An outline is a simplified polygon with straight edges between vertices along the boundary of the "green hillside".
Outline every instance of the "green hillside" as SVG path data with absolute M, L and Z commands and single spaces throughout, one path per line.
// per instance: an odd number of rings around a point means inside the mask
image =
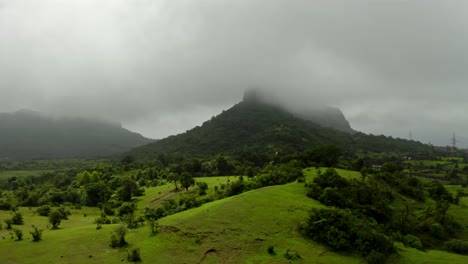
M 305 238 L 297 231 L 299 225 L 307 216 L 310 208 L 327 208 L 318 202 L 307 197 L 303 182 L 272 186 L 254 190 L 203 205 L 199 207 L 159 219 L 160 233 L 152 237 L 148 225 L 135 229 L 130 229 L 127 235 L 128 247 L 120 249 L 112 249 L 109 245 L 110 232 L 118 225 L 103 225 L 101 230 L 97 230 L 94 220 L 99 214 L 99 210 L 95 208 L 72 209 L 68 220 L 63 220 L 59 230 L 47 230 L 47 217 L 38 216 L 32 209 L 24 208 L 19 209 L 24 216 L 25 225 L 18 227 L 24 231 L 24 240 L 16 242 L 5 228 L 0 233 L 0 259 L 0 263 L 114 263 L 126 261 L 127 251 L 139 247 L 143 263 L 366 263 L 363 259 L 352 255 L 334 252 L 320 244 Z M 391 256 L 387 263 L 465 263 L 468 257 L 437 250 L 420 251 L 397 244 L 397 254 Z M 140 209 L 159 197 L 169 185 L 149 188 L 146 195 L 139 202 Z M 37 243 L 30 242 L 29 232 L 32 224 L 44 229 L 43 240 Z M 284 256 L 289 249 L 290 254 L 300 256 L 297 260 L 289 260 Z M 6 211 L 0 211 L 0 219 L 5 219 L 10 213 Z M 215 177 L 213 182 L 226 181 L 228 177 Z M 313 169 L 309 169 L 308 177 L 314 177 Z M 466 212 L 466 205 L 455 212 Z M 347 178 L 354 178 L 353 173 L 348 171 Z M 273 254 L 268 253 L 269 246 L 273 248 Z
M 354 152 L 362 151 L 367 152 L 394 152 L 415 153 L 422 152 L 427 153 L 431 151 L 430 147 L 418 142 L 381 136 L 366 135 L 362 133 L 349 133 L 329 128 L 322 127 L 311 121 L 300 118 L 278 106 L 253 100 L 239 103 L 215 117 L 184 133 L 166 138 L 150 144 L 132 150 L 128 154 L 139 160 L 149 160 L 156 159 L 161 155 L 173 155 L 185 157 L 208 157 L 219 154 L 232 155 L 240 155 L 247 152 L 259 154 L 274 155 L 275 153 L 284 154 L 298 152 L 317 145 L 333 144 Z

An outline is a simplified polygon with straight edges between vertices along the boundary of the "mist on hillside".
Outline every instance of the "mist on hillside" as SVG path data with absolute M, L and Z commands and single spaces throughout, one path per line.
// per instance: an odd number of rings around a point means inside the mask
M 264 0 L 232 1 L 223 0 L 181 1 L 71 0 L 64 4 L 54 0 L 0 0 L 0 70 L 3 74 L 0 83 L 0 112 L 10 112 L 25 108 L 55 114 L 98 118 L 122 123 L 126 127 L 153 138 L 160 138 L 190 129 L 240 101 L 244 91 L 250 87 L 262 87 L 270 93 L 293 107 L 308 108 L 319 104 L 339 107 L 354 129 L 365 132 L 407 138 L 411 130 L 414 139 L 445 146 L 454 131 L 462 138 L 468 131 L 463 113 L 468 92 L 465 88 L 468 82 L 467 23 L 465 2 L 417 1 L 376 2 L 372 1 L 268 1 Z

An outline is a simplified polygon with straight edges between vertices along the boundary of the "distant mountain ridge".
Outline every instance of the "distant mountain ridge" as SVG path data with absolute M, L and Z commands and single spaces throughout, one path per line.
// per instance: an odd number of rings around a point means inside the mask
M 41 159 L 83 157 L 83 158 L 104 157 L 125 152 L 135 147 L 152 142 L 153 141 L 124 128 L 119 124 L 107 123 L 102 121 L 80 118 L 65 117 L 55 118 L 42 113 L 26 109 L 10 113 L 0 113 L 0 161 Z
M 397 139 L 389 137 L 368 135 L 352 130 L 340 110 L 322 115 L 314 113 L 327 122 L 335 116 L 337 121 L 334 126 L 338 125 L 343 129 L 337 129 L 319 125 L 317 121 L 312 123 L 313 115 L 305 113 L 303 118 L 298 114 L 294 114 L 282 107 L 259 100 L 255 97 L 247 96 L 244 100 L 218 115 L 198 126 L 184 133 L 168 137 L 144 146 L 138 147 L 127 153 L 138 160 L 148 160 L 157 159 L 162 155 L 172 155 L 186 157 L 207 157 L 218 154 L 233 155 L 240 152 L 261 153 L 294 153 L 317 145 L 330 144 L 341 146 L 348 149 L 377 152 L 385 151 L 416 152 L 430 151 L 429 147 L 419 142 Z

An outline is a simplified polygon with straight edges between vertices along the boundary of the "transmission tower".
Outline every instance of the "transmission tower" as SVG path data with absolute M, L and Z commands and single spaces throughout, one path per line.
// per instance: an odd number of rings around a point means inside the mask
M 455 150 L 456 148 L 456 143 L 459 142 L 460 142 L 460 141 L 456 139 L 456 135 L 454 131 L 452 138 L 451 139 L 452 150 Z

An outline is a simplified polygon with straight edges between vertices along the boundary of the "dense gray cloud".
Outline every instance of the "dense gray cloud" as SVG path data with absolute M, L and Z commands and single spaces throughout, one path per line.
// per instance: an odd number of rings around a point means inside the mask
M 245 88 L 260 87 L 267 89 L 288 103 L 307 106 L 323 103 L 339 107 L 345 113 L 353 128 L 369 133 L 408 137 L 410 130 L 415 139 L 442 145 L 447 145 L 453 131 L 461 137 L 468 134 L 465 100 L 468 96 L 468 15 L 468 3 L 464 1 L 385 1 L 235 0 L 169 0 L 165 1 L 143 0 L 0 0 L 0 111 L 11 111 L 20 108 L 29 108 L 54 113 L 96 117 L 121 121 L 125 126 L 150 137 L 158 138 L 187 130 L 239 101 Z

